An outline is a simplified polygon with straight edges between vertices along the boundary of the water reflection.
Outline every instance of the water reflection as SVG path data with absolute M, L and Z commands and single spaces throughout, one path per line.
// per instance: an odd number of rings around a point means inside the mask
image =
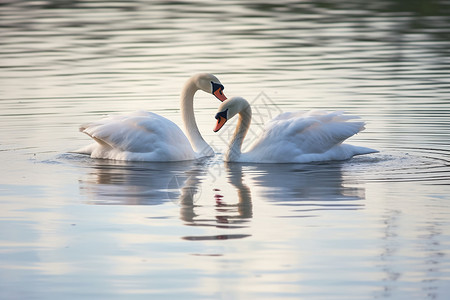
M 291 206 L 291 212 L 297 212 L 293 216 L 310 216 L 322 210 L 355 210 L 363 208 L 365 205 L 358 200 L 365 200 L 365 194 L 364 187 L 357 184 L 357 178 L 348 178 L 344 179 L 342 169 L 343 163 L 335 162 L 337 163 L 315 164 L 289 164 L 273 165 L 269 164 L 255 165 L 251 167 L 256 185 L 263 187 L 261 194 L 269 201 L 276 205 Z
M 196 226 L 212 226 L 223 229 L 235 229 L 248 228 L 249 222 L 253 215 L 252 207 L 251 190 L 243 181 L 244 176 L 241 164 L 225 164 L 226 174 L 228 181 L 236 190 L 236 194 L 231 196 L 230 191 L 225 192 L 217 188 L 212 189 L 215 191 L 214 198 L 210 200 L 215 202 L 214 209 L 214 218 L 210 219 L 206 216 L 199 216 L 194 212 L 195 208 L 192 195 L 189 191 L 181 194 L 181 219 L 186 222 L 185 225 Z M 188 240 L 212 240 L 237 239 L 252 236 L 249 234 L 222 234 L 211 236 L 187 236 L 182 238 Z M 194 179 L 188 182 L 189 184 L 196 181 Z M 187 186 L 187 190 L 191 189 Z M 237 201 L 233 201 L 236 199 L 237 195 Z
M 284 216 L 295 217 L 317 216 L 321 210 L 356 210 L 365 207 L 360 201 L 365 198 L 364 188 L 356 183 L 356 178 L 343 178 L 342 163 L 312 164 L 252 164 L 226 163 L 219 166 L 225 172 L 225 176 L 217 176 L 217 181 L 227 177 L 227 182 L 232 188 L 223 189 L 213 188 L 213 198 L 209 193 L 202 194 L 202 189 L 209 189 L 210 185 L 204 186 L 203 182 L 206 176 L 215 177 L 210 173 L 217 165 L 212 165 L 210 160 L 194 162 L 172 163 L 141 163 L 97 161 L 84 178 L 79 181 L 81 195 L 86 195 L 89 204 L 156 205 L 172 202 L 180 207 L 180 218 L 187 226 L 210 226 L 225 229 L 233 229 L 246 228 L 253 217 L 253 196 L 272 205 L 289 207 Z M 252 188 L 256 191 L 252 197 Z
M 195 194 L 195 190 L 190 189 L 193 183 L 192 181 L 196 179 L 195 185 L 198 185 L 199 180 L 199 176 L 204 169 L 205 161 L 191 161 L 172 163 L 135 163 L 115 161 L 93 160 L 94 164 L 90 169 L 87 175 L 79 181 L 79 186 L 81 194 L 87 196 L 87 200 L 89 204 L 109 204 L 132 205 L 155 205 L 162 204 L 168 201 L 178 201 L 180 188 L 183 195 L 190 192 Z
M 239 213 L 239 218 L 245 219 L 252 218 L 253 214 L 252 210 L 252 206 L 251 191 L 248 185 L 244 183 L 244 178 L 245 174 L 243 172 L 243 165 L 239 163 L 226 163 L 225 165 L 228 175 L 228 180 L 236 189 L 239 201 L 236 205 Z
M 236 225 L 244 223 L 252 217 L 252 211 L 251 192 L 249 187 L 243 183 L 243 179 L 242 166 L 238 164 L 229 164 L 225 166 L 226 168 L 228 180 L 236 189 L 238 198 L 237 203 L 231 204 L 227 203 L 226 199 L 235 197 L 227 194 L 225 198 L 220 189 L 214 188 L 215 195 L 214 196 L 215 206 L 217 227 L 222 228 L 237 228 L 241 227 Z M 200 181 L 197 174 L 195 174 L 191 171 L 187 180 L 181 190 L 180 200 L 179 203 L 181 207 L 181 219 L 189 225 L 205 225 L 204 222 L 210 220 L 201 219 L 197 219 L 198 215 L 194 212 L 195 206 L 194 198 L 197 194 Z

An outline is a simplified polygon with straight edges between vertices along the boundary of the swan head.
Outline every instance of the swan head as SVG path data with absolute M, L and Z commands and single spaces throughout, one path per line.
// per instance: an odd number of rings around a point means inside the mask
M 236 115 L 246 110 L 250 105 L 244 98 L 240 97 L 233 97 L 226 100 L 219 105 L 218 111 L 215 117 L 217 121 L 216 126 L 212 131 L 217 132 L 222 128 L 225 123 Z
M 200 89 L 208 93 L 212 93 L 215 97 L 221 101 L 225 101 L 227 98 L 223 93 L 224 87 L 216 76 L 206 73 L 202 73 L 193 76 L 193 79 L 198 89 Z

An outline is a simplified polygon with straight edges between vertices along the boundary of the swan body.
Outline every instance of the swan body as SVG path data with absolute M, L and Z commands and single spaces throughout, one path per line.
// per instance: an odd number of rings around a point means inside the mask
M 346 115 L 342 112 L 329 112 L 317 110 L 306 112 L 287 112 L 279 115 L 267 123 L 262 134 L 250 147 L 248 152 L 241 153 L 242 144 L 250 125 L 252 112 L 249 104 L 243 97 L 233 97 L 223 102 L 220 106 L 216 115 L 217 123 L 214 132 L 220 130 L 227 120 L 239 113 L 239 120 L 234 134 L 231 140 L 228 151 L 225 153 L 224 160 L 231 162 L 274 163 L 303 163 L 334 160 L 345 160 L 357 155 L 379 152 L 369 148 L 343 144 L 345 140 L 363 130 L 365 123 L 361 121 L 354 121 L 359 117 Z
M 155 113 L 142 111 L 135 112 L 125 115 L 109 116 L 98 121 L 82 125 L 79 130 L 94 139 L 96 142 L 75 152 L 87 154 L 94 158 L 135 161 L 176 161 L 191 160 L 214 155 L 214 151 L 203 139 L 196 124 L 193 109 L 193 97 L 198 89 L 212 94 L 223 102 L 226 98 L 223 92 L 223 86 L 215 76 L 210 74 L 196 74 L 187 81 L 181 93 L 181 111 L 187 136 L 183 132 L 175 123 Z

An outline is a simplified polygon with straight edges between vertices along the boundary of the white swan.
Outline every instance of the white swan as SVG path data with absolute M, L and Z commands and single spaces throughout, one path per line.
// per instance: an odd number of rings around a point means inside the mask
M 225 154 L 224 160 L 230 162 L 283 163 L 304 163 L 316 161 L 341 160 L 350 159 L 352 156 L 379 152 L 373 149 L 345 144 L 341 144 L 343 141 L 364 129 L 364 122 L 360 121 L 346 122 L 359 117 L 345 115 L 341 112 L 310 111 L 305 113 L 299 112 L 287 112 L 279 115 L 266 124 L 264 131 L 246 153 L 241 152 L 242 144 L 250 125 L 252 112 L 249 104 L 244 98 L 234 97 L 222 102 L 216 115 L 217 122 L 214 132 L 219 131 L 225 123 L 235 115 L 239 113 L 239 120 L 228 150 Z
M 97 142 L 75 152 L 87 154 L 94 158 L 135 161 L 177 161 L 197 159 L 201 157 L 214 155 L 214 151 L 203 139 L 196 124 L 193 108 L 193 96 L 199 89 L 212 94 L 223 102 L 226 98 L 223 92 L 224 87 L 214 75 L 208 74 L 196 74 L 187 81 L 181 93 L 181 112 L 186 131 L 187 137 L 175 123 L 155 113 L 140 111 L 125 115 L 109 116 L 98 121 L 81 126 L 79 130 L 92 138 Z

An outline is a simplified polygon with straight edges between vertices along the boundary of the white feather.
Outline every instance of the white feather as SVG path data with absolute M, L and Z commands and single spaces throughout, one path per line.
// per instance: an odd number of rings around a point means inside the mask
M 212 88 L 222 84 L 213 74 L 196 74 L 186 82 L 181 95 L 181 110 L 186 129 L 187 137 L 175 123 L 161 116 L 151 112 L 140 111 L 125 115 L 109 116 L 98 121 L 82 125 L 79 130 L 94 139 L 94 143 L 76 151 L 76 152 L 90 155 L 93 158 L 136 161 L 176 161 L 189 160 L 214 155 L 212 148 L 205 142 L 200 133 L 196 124 L 193 109 L 193 98 L 196 91 L 200 89 L 209 93 L 218 92 Z M 220 98 L 226 98 L 222 93 Z
M 230 148 L 224 157 L 226 161 L 265 163 L 304 163 L 316 161 L 343 160 L 351 158 L 352 156 L 377 152 L 373 149 L 345 144 L 342 143 L 350 137 L 364 130 L 365 123 L 355 116 L 347 115 L 340 111 L 332 112 L 317 110 L 306 112 L 287 112 L 279 115 L 267 123 L 261 135 L 249 148 L 248 152 L 241 153 L 241 146 L 249 125 L 251 117 L 251 109 L 248 103 L 244 104 L 245 99 L 238 97 L 234 97 L 222 103 L 218 112 L 229 109 L 232 115 L 239 113 L 240 121 L 230 144 Z

